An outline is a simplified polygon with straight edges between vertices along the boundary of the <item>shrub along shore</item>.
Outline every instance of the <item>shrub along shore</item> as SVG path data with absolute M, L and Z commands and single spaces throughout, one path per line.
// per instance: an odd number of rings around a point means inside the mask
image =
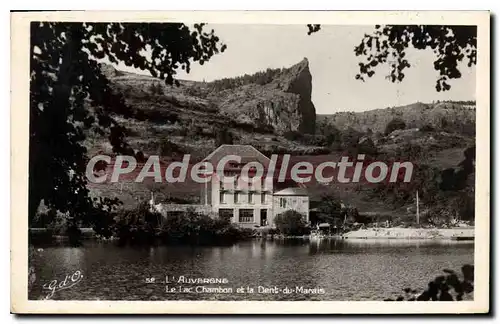
M 224 219 L 190 209 L 164 217 L 159 213 L 151 210 L 147 202 L 143 202 L 133 209 L 124 209 L 110 213 L 103 213 L 94 219 L 100 220 L 91 224 L 80 224 L 71 222 L 71 218 L 64 215 L 53 215 L 52 220 L 45 228 L 30 228 L 30 243 L 49 243 L 55 240 L 68 241 L 72 245 L 80 245 L 83 240 L 91 238 L 116 241 L 121 245 L 187 244 L 196 245 L 225 245 L 256 237 L 275 239 L 310 238 L 313 228 L 306 223 L 302 214 L 292 210 L 287 211 L 275 217 L 274 228 L 258 228 L 252 229 L 239 227 L 228 219 Z M 339 226 L 343 230 L 332 233 L 325 233 L 318 237 L 333 237 L 345 239 L 397 239 L 474 240 L 474 227 L 470 226 L 450 228 L 396 227 L 373 227 L 353 229 L 351 224 L 343 224 L 348 226 Z
M 190 210 L 164 218 L 161 214 L 151 211 L 147 203 L 141 203 L 136 208 L 128 210 L 121 210 L 115 213 L 102 214 L 99 223 L 91 224 L 91 228 L 76 228 L 70 224 L 64 224 L 66 218 L 62 217 L 62 224 L 51 225 L 44 229 L 30 229 L 30 239 L 32 243 L 41 242 L 50 242 L 56 239 L 68 240 L 71 244 L 78 245 L 86 238 L 93 238 L 116 241 L 121 245 L 185 244 L 204 245 L 224 245 L 251 238 L 254 234 L 253 230 L 238 227 L 227 220 L 216 218 Z

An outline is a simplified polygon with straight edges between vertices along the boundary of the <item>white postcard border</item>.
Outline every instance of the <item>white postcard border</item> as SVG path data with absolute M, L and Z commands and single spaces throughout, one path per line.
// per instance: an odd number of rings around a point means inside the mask
M 289 11 L 285 12 L 271 11 L 260 12 L 256 11 L 221 12 L 211 11 L 180 11 L 174 12 L 152 11 L 133 12 L 121 11 L 74 11 L 70 12 L 23 12 L 11 13 L 11 304 L 11 312 L 18 313 L 159 313 L 177 313 L 279 314 L 398 313 L 483 313 L 489 311 L 490 222 L 490 24 L 490 13 L 486 11 L 413 11 Z M 474 301 L 450 302 L 319 301 L 230 301 L 36 301 L 28 300 L 27 278 L 28 270 L 28 204 L 29 80 L 29 22 L 42 20 L 69 21 L 187 22 L 229 23 L 248 24 L 304 24 L 313 23 L 343 25 L 406 24 L 417 24 L 478 25 L 476 80 L 476 114 L 476 172 L 475 271 Z

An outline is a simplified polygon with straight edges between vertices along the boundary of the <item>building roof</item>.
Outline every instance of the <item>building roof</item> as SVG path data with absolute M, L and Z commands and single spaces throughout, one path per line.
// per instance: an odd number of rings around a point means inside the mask
M 308 196 L 307 190 L 304 188 L 294 187 L 290 187 L 273 193 L 273 195 L 278 196 Z
M 244 164 L 255 161 L 261 163 L 264 167 L 268 166 L 270 159 L 250 145 L 232 145 L 224 144 L 219 147 L 207 156 L 203 161 L 211 162 L 215 166 L 223 157 L 231 155 L 235 155 L 241 157 L 241 163 Z

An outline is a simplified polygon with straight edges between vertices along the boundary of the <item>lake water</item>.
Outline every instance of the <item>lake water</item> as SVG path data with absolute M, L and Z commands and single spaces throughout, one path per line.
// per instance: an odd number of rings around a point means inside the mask
M 111 243 L 86 242 L 83 247 L 44 247 L 43 251 L 36 252 L 34 262 L 37 278 L 29 297 L 33 299 L 44 298 L 51 291 L 42 289 L 43 284 L 49 285 L 55 279 L 58 285 L 68 276 L 80 270 L 83 278 L 72 286 L 70 276 L 66 281 L 67 288 L 55 291 L 50 299 L 63 300 L 295 300 L 381 300 L 400 294 L 405 286 L 421 290 L 426 287 L 428 282 L 447 268 L 459 271 L 462 264 L 473 264 L 474 243 L 462 242 L 389 241 L 371 241 L 323 240 L 319 242 L 299 241 L 274 241 L 255 240 L 226 247 L 211 247 L 167 246 L 144 248 L 119 247 Z M 201 283 L 188 282 L 197 278 L 201 278 Z

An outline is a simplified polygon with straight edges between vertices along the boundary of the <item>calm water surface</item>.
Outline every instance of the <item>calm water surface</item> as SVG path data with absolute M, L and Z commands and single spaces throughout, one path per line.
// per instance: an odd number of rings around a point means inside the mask
M 66 275 L 81 271 L 83 278 L 74 286 L 56 291 L 50 299 L 93 300 L 331 300 L 380 300 L 400 294 L 404 287 L 424 289 L 428 282 L 447 268 L 459 271 L 462 265 L 468 263 L 473 264 L 473 243 L 460 242 L 368 241 L 324 240 L 320 242 L 299 241 L 295 242 L 284 242 L 255 240 L 227 247 L 200 247 L 178 246 L 142 248 L 118 247 L 111 243 L 86 242 L 83 247 L 44 247 L 43 251 L 37 252 L 34 261 L 37 278 L 29 299 L 43 299 L 49 291 L 42 289 L 43 285 L 55 280 L 64 281 Z M 194 283 L 178 282 L 181 276 L 188 278 L 220 278 L 228 283 Z M 215 288 L 224 290 L 202 292 L 206 288 Z M 155 278 L 153 283 L 146 283 L 146 278 Z M 172 283 L 165 283 L 167 275 Z M 180 288 L 188 292 L 179 292 Z

